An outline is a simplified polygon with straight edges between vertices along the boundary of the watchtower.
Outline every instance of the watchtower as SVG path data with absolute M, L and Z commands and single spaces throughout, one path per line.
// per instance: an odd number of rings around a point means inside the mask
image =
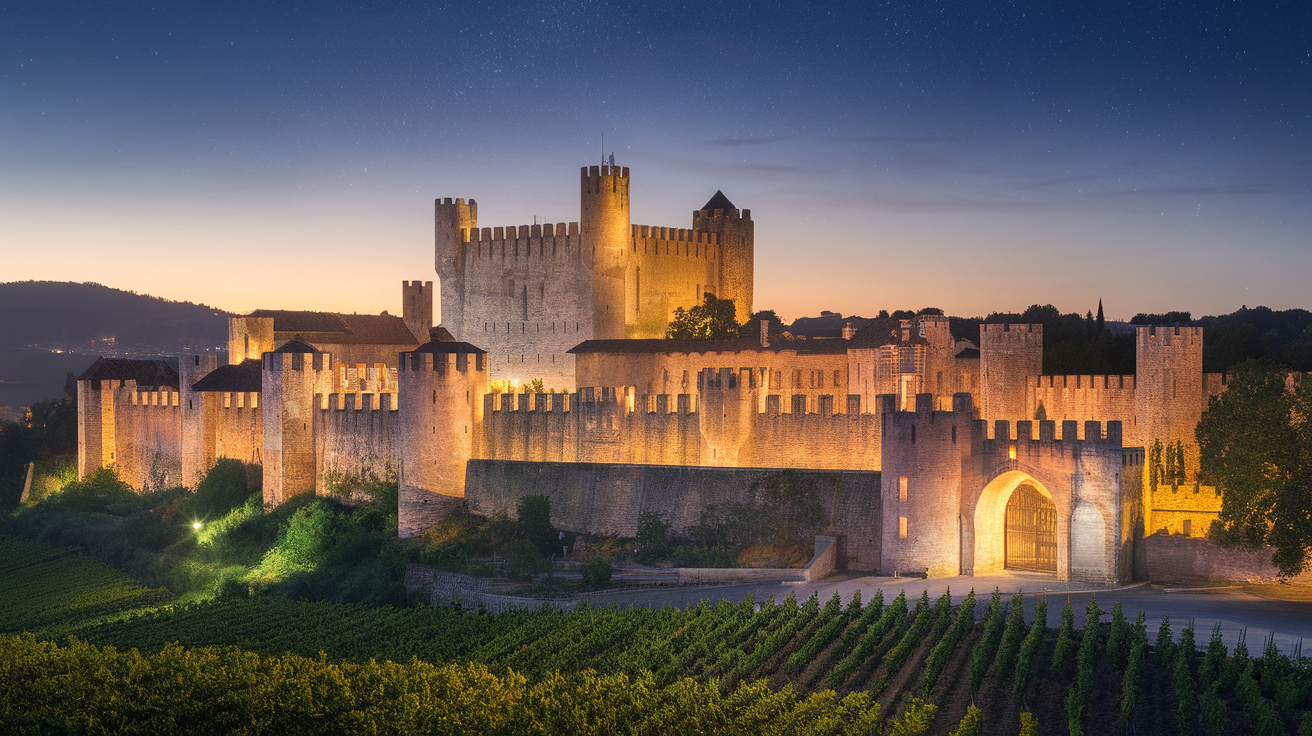
M 732 299 L 735 303 L 736 319 L 739 323 L 746 323 L 752 313 L 753 304 L 754 264 L 754 224 L 751 218 L 751 210 L 740 210 L 719 190 L 701 209 L 693 212 L 693 230 L 719 234 L 720 251 L 718 279 L 720 290 L 716 297 Z
M 469 229 L 478 227 L 477 204 L 472 198 L 467 202 L 462 198 L 453 199 L 449 198 L 435 200 L 435 266 L 439 279 L 441 294 L 441 321 L 457 340 L 461 338 L 464 325 L 464 306 L 466 302 L 465 264 L 467 247 L 466 234 Z M 426 334 L 416 336 L 422 342 L 428 338 Z
M 294 496 L 315 491 L 317 478 L 315 438 L 314 401 L 319 373 L 332 371 L 332 357 L 316 349 L 298 337 L 263 356 L 261 403 L 263 430 L 263 492 L 266 505 L 279 505 Z
M 463 498 L 466 465 L 473 453 L 483 421 L 484 396 L 489 388 L 488 353 L 466 342 L 446 340 L 436 337 L 413 351 L 401 353 L 398 372 L 399 393 L 403 400 L 398 404 L 402 463 L 400 482 L 403 493 L 423 492 Z
M 1136 331 L 1136 376 L 1134 440 L 1148 448 L 1156 439 L 1166 443 L 1182 442 L 1185 449 L 1185 468 L 1190 471 L 1197 469 L 1197 452 L 1194 432 L 1203 410 L 1202 361 L 1203 327 L 1159 326 L 1139 326 Z
M 629 168 L 616 166 L 593 166 L 581 168 L 581 199 L 580 230 L 585 259 L 591 259 L 593 279 L 593 339 L 621 339 L 625 337 L 626 296 L 625 281 L 627 263 L 626 248 L 632 243 Z M 446 294 L 443 290 L 443 306 L 445 310 Z
M 1042 375 L 1043 359 L 1042 324 L 981 324 L 980 329 L 980 384 L 981 418 L 987 421 L 1006 420 L 1011 421 L 1028 420 L 1026 404 L 1027 377 Z
M 431 281 L 424 282 L 416 281 L 403 281 L 403 320 L 420 344 L 427 342 L 429 338 L 429 331 L 433 324 L 433 285 Z

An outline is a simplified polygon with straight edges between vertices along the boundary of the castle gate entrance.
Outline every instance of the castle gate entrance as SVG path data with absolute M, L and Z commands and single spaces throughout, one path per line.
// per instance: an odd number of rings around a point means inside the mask
M 1004 567 L 1012 569 L 1057 573 L 1057 529 L 1055 504 L 1029 483 L 1022 483 L 1011 495 L 1005 509 L 1004 556 Z

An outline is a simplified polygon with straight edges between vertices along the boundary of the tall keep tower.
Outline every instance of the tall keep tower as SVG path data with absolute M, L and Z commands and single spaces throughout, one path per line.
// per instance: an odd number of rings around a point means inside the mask
M 462 198 L 453 199 L 449 198 L 435 200 L 435 264 L 440 283 L 440 321 L 456 339 L 461 339 L 465 319 L 466 285 L 464 274 L 467 244 L 463 230 L 477 227 L 477 204 L 472 198 L 467 202 Z M 422 341 L 428 339 L 425 335 L 418 338 Z
M 1002 420 L 1013 421 L 1029 420 L 1026 402 L 1027 378 L 1042 375 L 1043 355 L 1042 324 L 981 324 L 980 329 L 980 380 L 981 418 L 990 421 Z
M 580 229 L 584 259 L 591 259 L 593 278 L 593 339 L 621 339 L 625 337 L 626 296 L 625 281 L 627 263 L 626 247 L 632 244 L 629 168 L 616 166 L 593 166 L 581 168 L 581 202 Z M 444 289 L 442 305 L 445 309 L 446 293 Z
M 1205 399 L 1202 387 L 1202 357 L 1203 327 L 1139 326 L 1136 331 L 1136 375 L 1134 441 L 1147 449 L 1156 439 L 1166 443 L 1182 442 L 1185 450 L 1185 469 L 1191 476 L 1198 467 L 1195 429 L 1201 417 Z
M 746 323 L 753 310 L 754 252 L 754 225 L 749 210 L 738 210 L 720 190 L 700 209 L 693 212 L 693 230 L 719 234 L 720 249 L 719 298 L 727 298 L 735 301 L 736 319 L 741 324 Z

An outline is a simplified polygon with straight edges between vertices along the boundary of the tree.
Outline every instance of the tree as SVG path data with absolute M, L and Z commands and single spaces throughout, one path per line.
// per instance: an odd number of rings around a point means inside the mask
M 732 299 L 720 299 L 708 292 L 704 294 L 704 303 L 686 310 L 680 307 L 675 309 L 673 317 L 668 327 L 666 337 L 670 339 L 689 340 L 714 340 L 733 339 L 738 336 L 738 325 L 735 320 L 735 305 Z
M 1203 481 L 1215 484 L 1223 491 L 1218 533 L 1212 535 L 1221 545 L 1257 548 L 1267 544 L 1275 547 L 1273 561 L 1282 576 L 1293 576 L 1307 569 L 1312 542 L 1312 381 L 1300 381 L 1291 386 L 1286 368 L 1268 359 L 1257 359 L 1238 366 L 1226 392 L 1212 399 L 1197 427 Z
M 750 315 L 745 326 L 750 329 L 759 325 L 760 321 L 764 320 L 769 322 L 768 330 L 770 335 L 774 335 L 783 331 L 785 326 L 782 320 L 774 310 L 758 310 Z
M 557 531 L 552 527 L 550 520 L 550 498 L 542 494 L 524 495 L 519 501 L 517 512 L 519 524 L 525 539 L 544 555 L 556 554 L 561 552 Z

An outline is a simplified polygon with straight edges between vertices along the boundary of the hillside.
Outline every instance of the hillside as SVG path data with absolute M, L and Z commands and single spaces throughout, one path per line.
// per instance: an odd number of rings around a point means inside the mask
M 184 351 L 210 351 L 225 349 L 228 313 L 204 305 L 170 301 L 90 283 L 27 281 L 0 283 L 0 379 L 0 406 L 15 410 L 43 398 L 61 395 L 66 374 L 82 372 L 98 355 L 128 357 L 174 355 Z

